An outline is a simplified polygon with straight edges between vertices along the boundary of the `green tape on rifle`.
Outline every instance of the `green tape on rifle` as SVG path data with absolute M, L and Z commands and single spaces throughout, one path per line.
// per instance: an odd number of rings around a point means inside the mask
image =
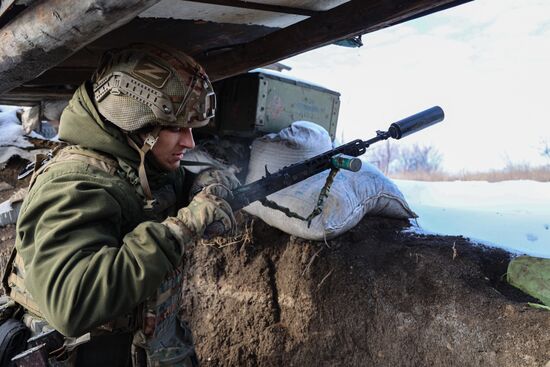
M 362 166 L 362 163 L 360 159 L 355 157 L 342 154 L 337 154 L 331 158 L 331 163 L 334 168 L 339 169 L 343 169 L 355 172 L 359 171 Z

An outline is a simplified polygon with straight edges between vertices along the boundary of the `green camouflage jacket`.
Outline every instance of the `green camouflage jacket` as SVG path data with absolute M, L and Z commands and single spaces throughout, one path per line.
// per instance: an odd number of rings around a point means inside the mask
M 127 143 L 123 134 L 112 124 L 102 121 L 83 84 L 76 93 L 61 118 L 60 139 L 84 148 L 84 152 L 105 154 L 118 162 L 123 169 L 118 168 L 116 174 L 110 174 L 84 161 L 70 159 L 52 164 L 35 181 L 21 209 L 17 225 L 16 248 L 25 265 L 25 285 L 47 321 L 65 336 L 78 336 L 119 316 L 129 313 L 140 303 L 154 294 L 164 277 L 180 264 L 181 252 L 178 243 L 167 227 L 160 222 L 166 214 L 174 215 L 177 208 L 184 204 L 183 171 L 167 174 L 154 169 L 154 165 L 148 162 L 148 178 L 153 191 L 169 187 L 176 197 L 168 207 L 163 208 L 163 216 L 154 216 L 143 209 L 143 199 L 139 194 L 139 183 L 135 173 L 140 157 Z

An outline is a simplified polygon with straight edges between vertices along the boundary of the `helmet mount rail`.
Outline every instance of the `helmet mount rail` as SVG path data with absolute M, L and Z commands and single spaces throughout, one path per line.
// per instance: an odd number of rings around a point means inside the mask
M 176 114 L 174 114 L 171 100 L 161 92 L 152 88 L 146 84 L 125 73 L 116 71 L 111 73 L 100 80 L 94 87 L 94 96 L 97 102 L 102 101 L 108 94 L 117 95 L 126 95 L 148 106 L 156 117 L 161 120 L 172 122 L 176 122 Z

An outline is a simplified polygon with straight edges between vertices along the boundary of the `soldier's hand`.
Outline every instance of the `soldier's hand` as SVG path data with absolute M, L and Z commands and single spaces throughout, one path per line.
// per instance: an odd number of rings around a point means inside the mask
M 236 226 L 235 218 L 229 203 L 219 196 L 208 193 L 207 187 L 195 196 L 187 207 L 181 208 L 178 212 L 176 217 L 170 217 L 163 222 L 170 230 L 178 240 L 183 249 L 189 240 L 196 240 L 204 236 L 207 226 L 209 229 L 207 232 L 208 237 L 229 233 L 235 230 Z
M 190 200 L 199 192 L 203 191 L 220 197 L 226 199 L 231 197 L 231 191 L 241 185 L 239 181 L 232 171 L 228 170 L 212 169 L 207 169 L 207 170 L 200 172 L 195 179 L 191 187 L 190 194 Z

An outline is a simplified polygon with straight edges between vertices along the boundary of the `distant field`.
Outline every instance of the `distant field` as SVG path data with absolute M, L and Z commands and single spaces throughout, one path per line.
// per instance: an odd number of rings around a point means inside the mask
M 550 182 L 550 165 L 533 168 L 526 165 L 516 165 L 500 170 L 493 170 L 485 172 L 464 172 L 456 174 L 451 174 L 439 171 L 435 172 L 412 171 L 404 172 L 399 172 L 388 174 L 391 178 L 411 180 L 426 181 L 481 181 L 496 182 L 514 180 L 530 180 L 542 182 Z

